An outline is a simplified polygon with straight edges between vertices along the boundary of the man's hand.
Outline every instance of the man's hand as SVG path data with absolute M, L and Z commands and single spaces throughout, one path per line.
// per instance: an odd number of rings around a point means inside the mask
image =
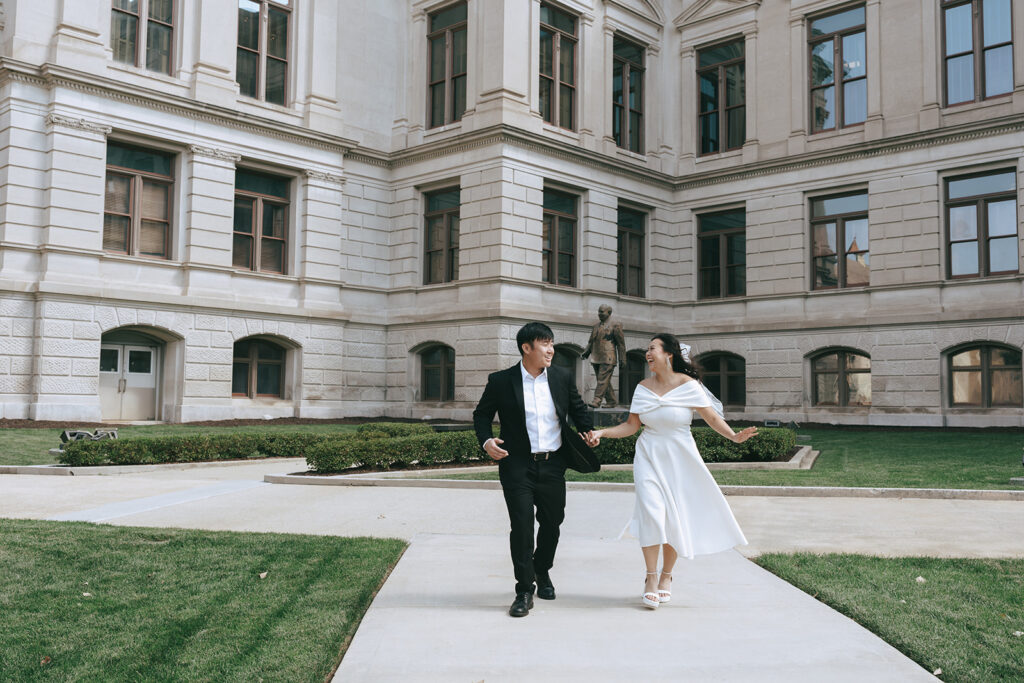
M 591 430 L 582 434 L 583 439 L 587 445 L 593 448 L 598 446 L 600 442 L 599 432 Z
M 485 451 L 493 460 L 498 461 L 508 456 L 510 454 L 505 450 L 498 445 L 503 443 L 503 440 L 496 438 L 491 438 L 486 441 L 483 447 Z

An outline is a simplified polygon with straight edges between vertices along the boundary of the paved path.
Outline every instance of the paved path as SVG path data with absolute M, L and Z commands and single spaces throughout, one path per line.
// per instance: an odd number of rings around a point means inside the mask
M 0 475 L 0 516 L 100 521 L 125 525 L 398 537 L 412 544 L 369 610 L 338 672 L 337 681 L 493 681 L 531 679 L 539 681 L 726 680 L 922 680 L 932 677 L 875 636 L 731 551 L 678 565 L 675 601 L 653 613 L 638 606 L 643 567 L 635 542 L 623 534 L 633 503 L 631 493 L 570 491 L 562 543 L 553 576 L 560 596 L 555 602 L 540 601 L 527 619 L 506 617 L 513 582 L 507 552 L 507 519 L 500 491 L 264 485 L 262 475 L 301 470 L 301 460 L 213 468 L 170 469 L 113 476 L 72 477 Z M 773 551 L 859 552 L 883 555 L 1024 556 L 1024 503 L 975 501 L 731 497 L 730 502 L 752 545 L 740 550 L 747 555 Z

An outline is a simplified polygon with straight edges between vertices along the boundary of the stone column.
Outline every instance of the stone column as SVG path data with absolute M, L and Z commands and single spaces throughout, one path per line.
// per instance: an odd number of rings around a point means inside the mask
M 341 262 L 341 224 L 343 178 L 330 173 L 314 170 L 306 170 L 302 191 L 303 198 L 302 215 L 299 221 L 302 239 L 296 241 L 299 252 L 299 264 L 298 275 L 303 278 L 331 281 L 337 283 L 342 281 Z M 337 299 L 337 287 L 324 284 L 305 283 L 305 296 L 319 300 Z
M 580 240 L 580 274 L 578 285 L 581 289 L 615 293 L 618 287 L 617 276 L 617 217 L 618 197 L 592 190 L 585 194 L 586 201 L 581 201 Z
M 788 154 L 798 154 L 803 152 L 805 147 L 808 127 L 807 95 L 806 58 L 806 46 L 804 42 L 804 30 L 805 20 L 802 14 L 794 14 L 790 19 L 790 58 L 791 70 L 790 85 L 791 89 L 790 106 L 790 123 L 791 130 L 788 142 Z
M 865 123 L 865 140 L 880 139 L 884 134 L 884 124 L 882 104 L 882 62 L 883 58 L 880 34 L 881 30 L 881 0 L 868 0 L 866 7 L 866 46 L 867 90 L 867 117 Z
M 743 148 L 743 163 L 751 163 L 757 161 L 759 146 L 757 123 L 759 114 L 757 110 L 759 102 L 757 66 L 758 62 L 757 43 L 757 33 L 755 29 L 744 35 L 745 51 L 745 118 L 746 138 Z
M 189 201 L 184 232 L 184 246 L 182 261 L 186 264 L 198 264 L 226 269 L 231 268 L 234 206 L 235 167 L 241 156 L 228 151 L 194 145 L 190 147 L 190 171 L 187 175 Z M 188 294 L 193 295 L 203 292 L 207 295 L 230 290 L 230 273 L 216 269 L 188 270 Z
M 78 0 L 61 0 L 57 14 L 58 22 L 51 46 L 52 51 L 50 58 L 55 64 L 96 73 L 105 69 L 108 57 L 107 48 L 102 39 L 103 31 L 99 22 L 103 16 L 109 22 L 109 6 L 106 12 L 98 11 L 95 3 Z M 20 11 L 26 11 L 27 7 L 22 7 Z
M 697 152 L 697 128 L 698 124 L 696 94 L 697 90 L 696 73 L 696 51 L 692 44 L 680 42 L 680 81 L 679 86 L 682 94 L 678 114 L 679 127 L 681 139 L 679 144 L 680 154 L 680 173 L 690 173 L 694 171 Z
M 236 80 L 236 41 L 225 38 L 235 35 L 234 29 L 217 30 L 212 27 L 233 27 L 237 25 L 238 3 L 219 0 L 194 0 L 197 4 L 194 20 L 196 26 L 208 27 L 212 30 L 200 31 L 195 56 L 193 90 L 193 97 L 200 101 L 234 108 L 239 92 Z
M 611 50 L 604 51 L 599 49 L 596 41 L 593 15 L 584 14 L 579 17 L 579 41 L 577 45 L 576 86 L 576 128 L 580 137 L 580 146 L 589 149 L 595 149 L 597 145 L 595 138 L 595 130 L 600 134 L 600 127 L 604 116 L 598 112 L 610 108 L 610 96 L 598 102 L 604 92 L 604 88 L 590 88 L 583 75 L 591 71 L 603 72 L 610 67 Z M 602 69 L 594 69 L 598 64 L 603 65 Z
M 305 73 L 305 93 L 295 93 L 303 109 L 305 125 L 315 130 L 330 130 L 340 135 L 341 117 L 337 94 L 337 69 L 338 59 L 329 57 L 338 55 L 338 3 L 334 0 L 317 0 L 310 2 L 304 3 L 309 39 L 307 44 L 301 46 L 306 54 L 298 65 Z

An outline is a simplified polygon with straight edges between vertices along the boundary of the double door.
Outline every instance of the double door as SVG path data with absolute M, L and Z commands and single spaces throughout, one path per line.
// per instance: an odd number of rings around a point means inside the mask
M 139 421 L 156 419 L 157 378 L 159 361 L 159 347 L 138 345 L 103 343 L 100 352 L 100 373 L 99 390 L 103 420 L 126 420 Z

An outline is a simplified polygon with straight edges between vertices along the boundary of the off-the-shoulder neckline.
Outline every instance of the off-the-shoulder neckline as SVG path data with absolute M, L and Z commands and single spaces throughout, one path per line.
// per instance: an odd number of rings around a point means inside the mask
M 663 394 L 658 394 L 648 387 L 642 384 L 638 384 L 637 386 L 646 390 L 653 395 L 659 398 L 662 398 L 675 391 L 694 382 L 698 380 L 688 380 L 673 388 L 667 391 Z

